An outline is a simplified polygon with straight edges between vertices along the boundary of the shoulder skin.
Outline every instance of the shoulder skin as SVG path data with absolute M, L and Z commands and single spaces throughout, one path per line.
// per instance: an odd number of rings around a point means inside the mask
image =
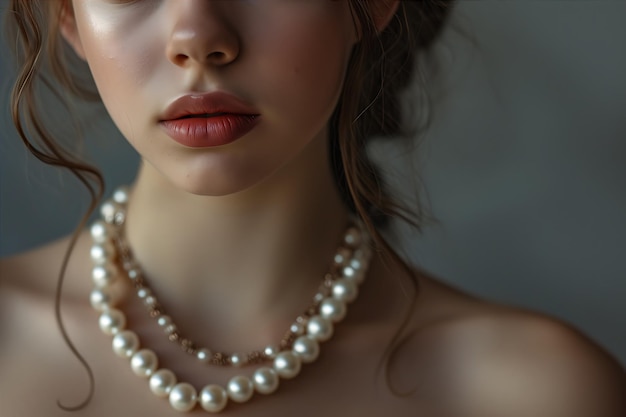
M 422 365 L 427 364 L 428 374 L 441 386 L 434 389 L 441 397 L 439 403 L 444 405 L 442 415 L 458 417 L 626 417 L 626 374 L 618 362 L 577 331 L 558 321 L 537 314 L 501 307 L 489 307 L 484 311 L 451 319 L 428 326 L 417 333 L 411 345 L 428 352 Z

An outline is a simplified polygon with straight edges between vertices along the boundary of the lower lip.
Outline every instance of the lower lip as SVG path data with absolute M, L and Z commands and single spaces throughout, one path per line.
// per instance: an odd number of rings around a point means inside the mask
M 259 121 L 259 115 L 225 114 L 217 116 L 178 119 L 161 121 L 160 124 L 171 138 L 182 145 L 195 148 L 200 148 L 213 147 L 225 145 L 233 142 L 245 135 L 254 128 Z

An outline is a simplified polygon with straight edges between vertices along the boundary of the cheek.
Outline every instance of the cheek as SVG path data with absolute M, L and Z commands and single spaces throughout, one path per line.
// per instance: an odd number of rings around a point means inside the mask
M 119 114 L 126 114 L 126 109 L 135 105 L 140 98 L 139 92 L 143 86 L 149 82 L 157 65 L 156 42 L 151 42 L 149 34 L 151 29 L 147 22 L 137 21 L 133 22 L 129 17 L 116 13 L 99 13 L 93 10 L 79 10 L 75 13 L 81 13 L 77 20 L 78 26 L 86 56 L 87 61 L 103 101 L 112 117 L 117 121 Z
M 341 89 L 351 48 L 351 44 L 340 23 L 340 21 L 323 24 L 302 23 L 298 28 L 298 22 L 293 22 L 288 26 L 284 25 L 264 34 L 266 40 L 261 44 L 265 46 L 257 65 L 259 76 L 268 80 L 263 84 L 266 91 L 275 91 L 274 95 L 266 95 L 285 102 L 297 103 L 300 109 L 321 110 L 320 107 L 327 106 L 335 101 Z
M 147 84 L 152 77 L 156 64 L 156 59 L 144 43 L 144 48 L 137 48 L 130 44 L 133 40 L 121 41 L 114 36 L 109 37 L 101 37 L 92 42 L 92 46 L 88 46 L 87 60 L 95 80 L 99 87 L 105 87 L 100 89 L 105 96 L 109 86 L 123 90 L 129 87 L 137 88 Z

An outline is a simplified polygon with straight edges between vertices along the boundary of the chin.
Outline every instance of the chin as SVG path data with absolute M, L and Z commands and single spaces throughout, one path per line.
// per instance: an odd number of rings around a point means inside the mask
M 245 191 L 253 186 L 240 186 L 233 184 L 222 184 L 190 183 L 179 184 L 178 188 L 183 190 L 193 195 L 209 197 L 222 197 L 236 194 Z
M 265 181 L 266 176 L 252 169 L 249 168 L 240 170 L 207 170 L 203 169 L 180 172 L 176 175 L 170 176 L 166 175 L 174 187 L 194 195 L 212 197 L 222 197 L 237 194 L 254 188 Z
M 217 197 L 232 195 L 253 188 L 258 181 L 250 181 L 239 178 L 235 179 L 231 178 L 199 177 L 201 178 L 191 177 L 176 178 L 172 181 L 174 186 L 179 189 L 198 196 Z

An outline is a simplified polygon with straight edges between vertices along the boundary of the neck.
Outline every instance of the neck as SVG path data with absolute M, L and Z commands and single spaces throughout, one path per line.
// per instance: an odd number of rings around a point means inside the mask
M 251 334 L 257 334 L 259 338 L 273 340 L 281 336 L 288 324 L 306 307 L 326 272 L 348 222 L 348 214 L 336 190 L 327 161 L 325 146 L 320 146 L 304 159 L 295 162 L 267 180 L 250 189 L 226 196 L 212 197 L 193 195 L 176 188 L 147 162 L 142 165 L 129 203 L 126 230 L 128 240 L 152 287 L 165 307 L 179 322 L 221 335 L 230 333 L 234 339 L 224 343 L 239 345 L 242 341 L 249 342 Z

